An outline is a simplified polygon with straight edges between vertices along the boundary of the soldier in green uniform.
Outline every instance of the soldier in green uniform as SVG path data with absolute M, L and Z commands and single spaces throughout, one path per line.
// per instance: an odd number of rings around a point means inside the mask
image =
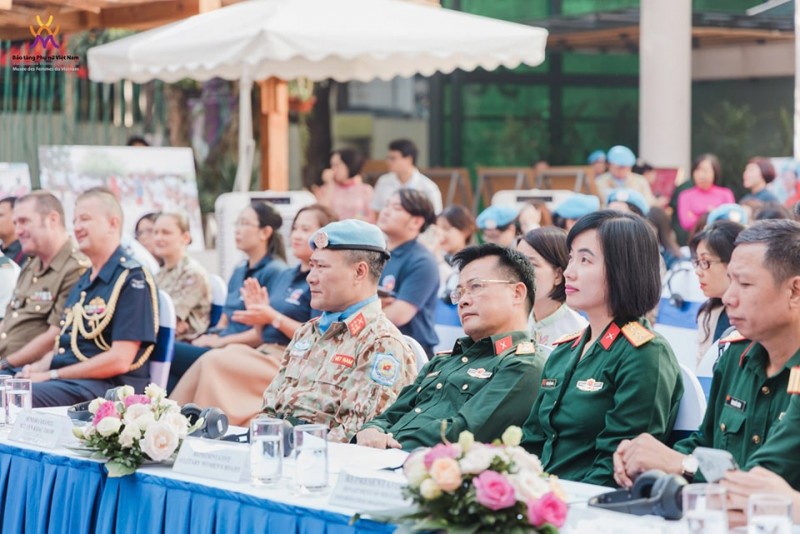
M 17 199 L 14 210 L 14 222 L 23 253 L 32 257 L 24 266 L 0 326 L 0 372 L 10 372 L 25 365 L 38 361 L 53 349 L 53 343 L 61 328 L 60 320 L 69 291 L 89 266 L 89 262 L 69 237 L 65 225 L 63 208 L 59 200 L 48 191 L 36 191 Z
M 723 298 L 731 323 L 738 330 L 723 339 L 728 345 L 715 367 L 707 410 L 700 429 L 687 438 L 676 443 L 673 449 L 655 442 L 649 434 L 621 443 L 615 455 L 615 477 L 620 484 L 627 486 L 643 471 L 654 468 L 692 478 L 697 474 L 697 463 L 691 455 L 695 447 L 702 446 L 728 450 L 740 466 L 754 465 L 764 444 L 771 441 L 773 428 L 783 416 L 789 403 L 787 388 L 791 369 L 800 365 L 800 224 L 786 220 L 761 221 L 739 234 L 728 268 L 730 284 Z M 798 476 L 795 472 L 793 479 L 796 485 Z
M 294 424 L 305 422 L 325 424 L 329 429 L 328 440 L 348 443 L 364 423 L 379 414 L 395 400 L 401 389 L 413 380 L 417 372 L 414 354 L 399 331 L 382 312 L 377 290 L 382 270 L 389 256 L 384 236 L 377 227 L 368 223 L 351 219 L 328 224 L 313 234 L 310 241 L 312 252 L 307 280 L 310 287 L 312 308 L 323 311 L 322 316 L 299 327 L 283 356 L 279 372 L 264 393 L 263 412 L 271 416 L 283 418 Z
M 600 485 L 613 485 L 613 454 L 620 441 L 649 431 L 664 441 L 673 427 L 683 389 L 678 363 L 666 340 L 654 332 L 643 316 L 658 302 L 660 290 L 658 245 L 654 234 L 641 217 L 605 209 L 585 216 L 569 232 L 567 244 L 571 259 L 564 273 L 567 305 L 585 313 L 590 324 L 586 330 L 565 336 L 558 341 L 543 370 L 539 395 L 524 428 L 523 447 L 540 456 L 545 471 L 567 479 Z
M 532 308 L 535 295 L 535 282 L 533 268 L 529 261 L 518 251 L 493 244 L 467 247 L 455 255 L 453 262 L 460 270 L 459 283 L 450 296 L 456 305 L 466 336 L 457 340 L 452 351 L 437 356 L 422 369 L 415 382 L 402 391 L 398 400 L 383 413 L 365 425 L 358 434 L 357 444 L 379 448 L 389 447 L 411 449 L 422 446 L 433 446 L 444 438 L 455 442 L 463 430 L 471 431 L 477 440 L 487 442 L 500 437 L 509 425 L 522 425 L 536 396 L 544 358 L 543 354 L 537 354 L 527 327 L 527 319 Z

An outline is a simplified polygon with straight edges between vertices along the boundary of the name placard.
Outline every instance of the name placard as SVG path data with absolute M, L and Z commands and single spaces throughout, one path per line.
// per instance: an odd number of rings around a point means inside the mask
M 70 419 L 63 416 L 35 411 L 26 411 L 18 414 L 9 436 L 9 440 L 51 449 L 56 447 L 71 424 Z
M 329 499 L 330 505 L 361 511 L 378 510 L 404 507 L 409 505 L 410 501 L 403 496 L 402 491 L 407 483 L 402 475 L 389 472 L 361 471 L 352 470 L 340 472 L 336 485 Z
M 249 447 L 228 443 L 224 444 L 197 438 L 187 438 L 183 443 L 173 466 L 174 471 L 184 474 L 231 482 L 240 481 L 246 473 L 249 457 Z

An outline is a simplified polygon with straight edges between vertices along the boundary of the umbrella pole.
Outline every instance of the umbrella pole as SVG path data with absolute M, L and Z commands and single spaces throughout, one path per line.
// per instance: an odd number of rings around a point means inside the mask
M 261 186 L 261 190 L 284 191 L 289 190 L 289 130 L 288 87 L 285 81 L 273 77 L 259 82 L 260 92 L 260 108 Z
M 246 68 L 239 84 L 239 131 L 238 164 L 236 177 L 234 187 L 234 192 L 247 192 L 250 188 L 254 150 L 251 97 L 253 81 Z

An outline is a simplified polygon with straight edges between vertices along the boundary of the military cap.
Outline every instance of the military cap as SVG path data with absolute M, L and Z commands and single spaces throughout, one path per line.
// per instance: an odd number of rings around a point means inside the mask
M 363 221 L 352 219 L 347 219 L 331 223 L 318 230 L 311 236 L 309 243 L 312 250 L 325 248 L 333 250 L 359 250 L 379 252 L 384 254 L 388 259 L 390 255 L 387 249 L 385 236 L 377 226 Z
M 617 145 L 608 150 L 607 156 L 607 160 L 609 163 L 625 167 L 632 167 L 636 162 L 636 158 L 633 152 L 627 146 Z
M 707 220 L 706 227 L 708 227 L 715 222 L 720 220 L 736 222 L 745 225 L 748 223 L 748 219 L 747 214 L 743 207 L 737 204 L 730 203 L 721 205 L 709 213 Z
M 611 191 L 608 196 L 607 201 L 607 205 L 613 202 L 624 202 L 636 207 L 643 215 L 647 215 L 649 211 L 649 207 L 643 195 L 635 190 L 627 188 L 619 188 Z
M 595 195 L 575 194 L 564 201 L 555 208 L 555 213 L 565 219 L 576 219 L 600 209 L 600 201 Z
M 490 229 L 503 228 L 509 226 L 517 217 L 519 212 L 517 207 L 507 205 L 494 205 L 487 208 L 477 217 L 476 222 L 479 229 L 483 230 Z
M 606 161 L 606 154 L 604 150 L 599 149 L 594 151 L 588 156 L 587 161 L 588 164 L 592 164 L 599 161 Z

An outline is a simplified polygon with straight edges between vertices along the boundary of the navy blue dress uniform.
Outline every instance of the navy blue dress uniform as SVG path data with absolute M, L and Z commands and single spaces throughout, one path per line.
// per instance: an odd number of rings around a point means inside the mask
M 82 362 L 109 350 L 115 341 L 139 341 L 141 345 L 128 372 L 105 379 L 76 379 L 52 380 L 33 384 L 33 407 L 68 405 L 102 396 L 107 389 L 128 384 L 141 393 L 149 382 L 149 369 L 148 360 L 154 348 L 158 327 L 158 308 L 157 291 L 151 275 L 135 260 L 128 257 L 122 248 L 118 247 L 93 280 L 90 271 L 85 272 L 72 289 L 66 301 L 61 334 L 57 339 L 51 369 L 57 369 Z

